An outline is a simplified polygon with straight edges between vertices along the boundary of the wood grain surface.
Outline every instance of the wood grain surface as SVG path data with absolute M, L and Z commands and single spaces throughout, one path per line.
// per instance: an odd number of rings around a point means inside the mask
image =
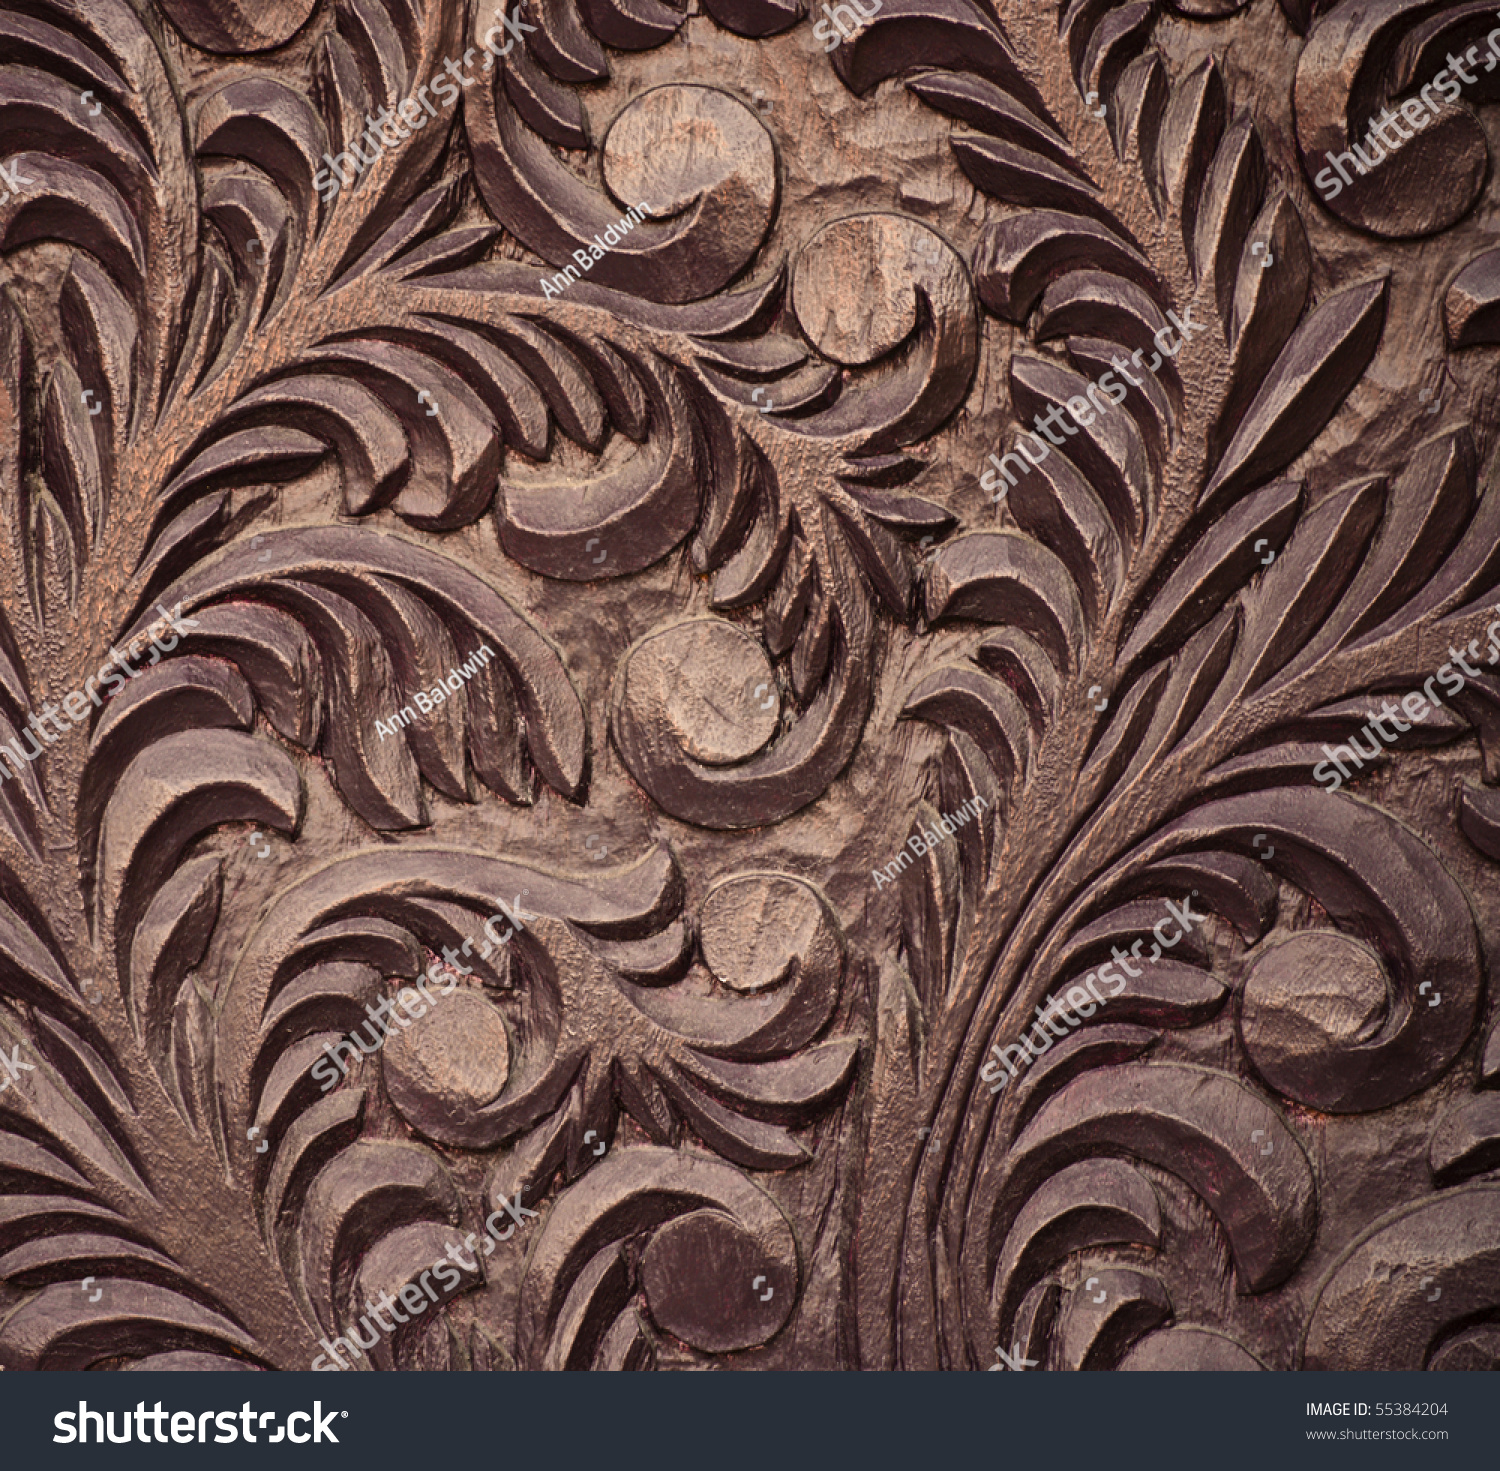
M 998 1368 L 997 1350 L 1057 1369 L 1500 1368 L 1500 1035 L 1490 962 L 1500 929 L 1500 525 L 1494 8 L 1433 0 L 881 0 L 870 7 L 753 0 L 0 0 L 0 1368 L 212 1367 L 361 1369 Z M 1332 199 L 1313 180 L 1387 115 L 1413 128 Z M 1459 93 L 1403 113 L 1443 73 Z

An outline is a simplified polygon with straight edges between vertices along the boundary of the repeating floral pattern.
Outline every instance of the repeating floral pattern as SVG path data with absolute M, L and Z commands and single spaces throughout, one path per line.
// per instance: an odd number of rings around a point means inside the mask
M 1500 336 L 1500 256 L 1474 228 L 1487 202 L 1486 78 L 1377 179 L 1324 207 L 1309 184 L 1316 160 L 1490 29 L 1489 13 L 1422 0 L 1186 0 L 996 7 L 987 0 L 887 0 L 825 54 L 801 0 L 504 0 L 519 37 L 330 197 L 318 171 L 457 58 L 481 57 L 492 15 L 450 0 L 38 0 L 0 13 L 0 149 L 19 185 L 0 204 L 1 746 L 76 691 L 87 707 L 0 783 L 0 1047 L 30 1064 L 0 1096 L 0 1366 L 305 1368 L 371 1297 L 412 1283 L 503 1198 L 537 1207 L 536 1221 L 364 1361 L 378 1368 L 769 1366 L 983 1368 L 1013 1345 L 1050 1368 L 1495 1367 L 1500 1361 L 1500 1027 L 1487 973 L 1500 845 L 1500 680 L 1483 661 L 1500 589 L 1500 520 L 1483 384 Z M 980 1068 L 1049 1002 L 1191 895 L 1208 920 L 998 1094 Z M 1476 640 L 1481 672 L 1419 720 L 1375 777 L 1333 794 L 1309 778 L 1323 751 Z M 1181 348 L 990 503 L 984 457 L 1188 320 Z M 438 968 L 458 985 L 324 1091 L 311 1069 L 376 1004 Z M 173 648 L 98 698 L 89 676 L 169 611 L 182 622 Z M 869 880 L 908 837 L 969 803 L 978 815 L 888 884 Z M 543 285 L 637 203 L 646 218 L 561 293 Z M 415 721 L 376 725 L 460 665 L 462 686 Z M 528 916 L 506 944 L 476 943 L 499 900 Z

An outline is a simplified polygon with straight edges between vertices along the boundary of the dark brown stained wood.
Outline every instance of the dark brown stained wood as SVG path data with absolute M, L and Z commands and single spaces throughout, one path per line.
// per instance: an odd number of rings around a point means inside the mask
M 0 17 L 0 1368 L 308 1367 L 390 1294 L 423 1301 L 352 1368 L 988 1369 L 1018 1351 L 1044 1369 L 1500 1368 L 1500 1024 L 1490 961 L 1500 939 L 1500 517 L 1493 382 L 1500 336 L 1486 13 L 1407 0 L 862 0 L 486 0 L 26 0 Z M 1389 107 L 1414 134 L 1330 201 L 1316 178 Z M 1474 47 L 1475 77 L 1412 118 L 1449 57 Z

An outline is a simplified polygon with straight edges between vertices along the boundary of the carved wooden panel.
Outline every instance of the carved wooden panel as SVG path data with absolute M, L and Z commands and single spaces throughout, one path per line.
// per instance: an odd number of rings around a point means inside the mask
M 1500 1034 L 1488 960 L 1500 930 L 1500 495 L 1494 475 L 1500 271 L 1485 120 L 1500 91 L 1491 9 L 1421 0 L 868 1 L 808 8 L 803 0 L 277 0 L 5 0 L 0 10 L 0 613 L 0 1366 L 197 1367 L 377 1367 L 1500 1367 Z

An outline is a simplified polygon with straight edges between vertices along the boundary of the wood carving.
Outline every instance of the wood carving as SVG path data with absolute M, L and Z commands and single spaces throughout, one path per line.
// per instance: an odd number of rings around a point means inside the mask
M 1500 1030 L 1488 959 L 1500 934 L 1500 494 L 1494 479 L 1500 254 L 1488 236 L 1492 10 L 1431 0 L 877 0 L 872 9 L 789 0 L 3 0 L 0 31 L 0 1041 L 0 1367 L 986 1369 L 1015 1354 L 1049 1368 L 1500 1368 Z M 1331 201 L 1314 176 L 1458 57 L 1475 79 Z

